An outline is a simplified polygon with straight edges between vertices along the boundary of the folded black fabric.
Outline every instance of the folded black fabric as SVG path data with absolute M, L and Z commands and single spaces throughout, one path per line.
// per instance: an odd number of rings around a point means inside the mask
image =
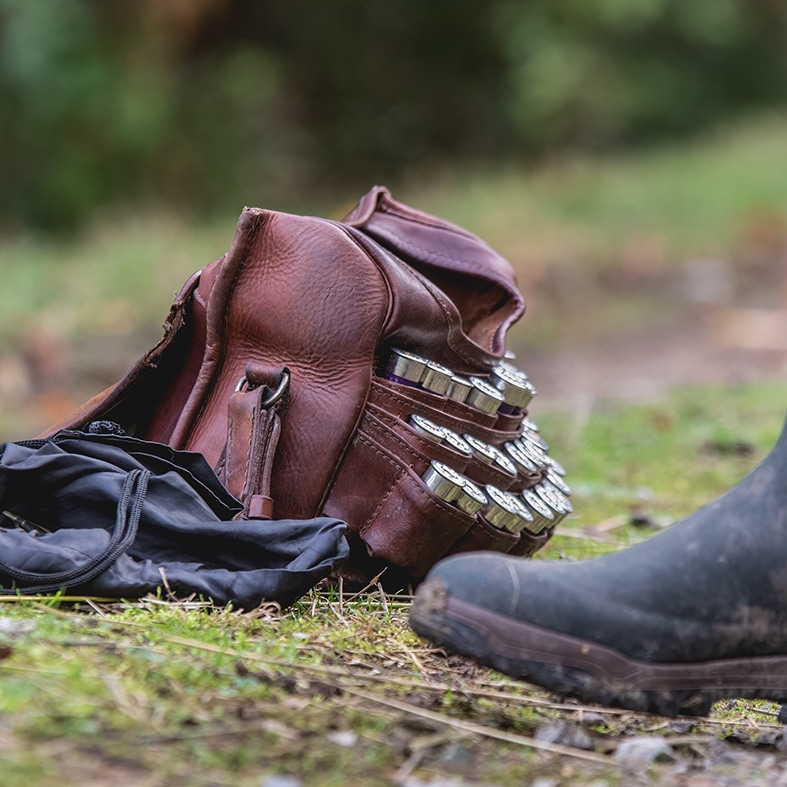
M 235 608 L 252 609 L 264 601 L 276 601 L 286 607 L 341 565 L 349 554 L 344 522 L 331 518 L 269 521 L 232 519 L 241 509 L 240 503 L 226 491 L 202 456 L 120 434 L 104 421 L 90 432 L 62 431 L 50 439 L 0 444 L 0 526 L 0 562 L 0 579 L 4 592 L 45 593 L 66 590 L 74 593 L 133 599 L 165 587 L 180 598 L 195 594 L 218 605 L 232 603 Z

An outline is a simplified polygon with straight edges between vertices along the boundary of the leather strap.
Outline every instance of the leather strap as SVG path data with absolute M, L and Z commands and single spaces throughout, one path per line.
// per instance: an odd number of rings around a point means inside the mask
M 281 412 L 286 400 L 286 386 L 289 380 L 289 375 L 286 369 L 279 387 L 274 392 L 267 386 L 250 387 L 245 377 L 230 398 L 228 408 L 228 433 L 224 463 L 224 482 L 229 491 L 243 503 L 243 509 L 234 519 L 272 519 L 274 514 L 274 501 L 270 494 L 271 480 L 274 460 L 281 431 Z

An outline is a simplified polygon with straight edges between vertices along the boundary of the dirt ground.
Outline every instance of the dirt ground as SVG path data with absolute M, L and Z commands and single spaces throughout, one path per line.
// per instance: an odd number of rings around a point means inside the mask
M 573 266 L 557 267 L 539 281 L 522 283 L 528 302 L 526 316 L 512 329 L 510 343 L 517 354 L 517 363 L 525 369 L 540 392 L 533 405 L 540 411 L 571 410 L 590 407 L 597 400 L 636 402 L 656 398 L 672 388 L 701 384 L 735 385 L 787 375 L 787 255 L 777 254 L 751 272 L 716 260 L 698 260 L 656 273 L 628 272 L 624 264 L 590 277 Z
M 540 352 L 538 348 L 524 351 L 520 361 L 539 390 L 538 409 L 546 411 L 559 411 L 589 406 L 594 400 L 625 401 L 635 402 L 656 398 L 673 388 L 701 384 L 734 385 L 782 376 L 787 373 L 787 312 L 773 315 L 773 329 L 780 331 L 784 346 L 736 346 L 730 341 L 728 331 L 714 320 L 688 313 L 671 325 L 627 331 L 602 341 L 575 341 Z M 740 318 L 731 312 L 727 318 L 731 320 Z

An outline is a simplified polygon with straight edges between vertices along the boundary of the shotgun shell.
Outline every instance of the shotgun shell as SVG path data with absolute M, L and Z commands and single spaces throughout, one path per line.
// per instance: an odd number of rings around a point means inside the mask
M 503 395 L 489 382 L 481 378 L 471 376 L 470 381 L 472 388 L 467 397 L 466 403 L 477 409 L 490 414 L 495 413 L 504 402 Z
M 565 476 L 567 474 L 565 468 L 556 460 L 551 456 L 547 455 L 548 467 L 556 473 L 561 476 Z
M 551 465 L 548 454 L 533 444 L 520 438 L 516 443 L 521 452 L 536 466 L 537 470 L 544 470 Z
M 542 451 L 549 451 L 550 446 L 541 436 L 539 433 L 527 430 L 523 430 L 519 439 L 527 442 L 535 446 Z
M 537 466 L 522 449 L 519 443 L 511 442 L 506 442 L 503 447 L 507 455 L 513 463 L 519 472 L 526 476 L 530 476 L 535 474 L 539 471 Z
M 384 376 L 388 379 L 406 385 L 415 386 L 419 384 L 426 367 L 427 360 L 408 351 L 393 348 L 386 364 Z
M 573 506 L 568 497 L 557 487 L 547 480 L 543 480 L 536 488 L 539 493 L 545 499 L 557 510 L 559 510 L 566 515 L 573 513 Z
M 464 478 L 462 491 L 456 499 L 457 506 L 466 513 L 472 516 L 484 506 L 488 504 L 488 500 L 487 496 L 481 488 L 473 482 L 466 478 Z
M 495 446 L 489 446 L 494 456 L 493 466 L 502 471 L 513 479 L 515 479 L 517 475 L 517 468 L 510 458 L 500 449 Z
M 468 379 L 454 374 L 446 391 L 446 396 L 450 399 L 462 403 L 466 401 L 468 395 L 472 389 L 472 385 Z
M 442 427 L 444 435 L 445 444 L 466 458 L 470 458 L 472 455 L 472 451 L 470 446 L 465 439 L 455 432 L 446 427 Z
M 494 527 L 515 534 L 530 526 L 532 519 L 530 512 L 524 507 L 515 495 L 501 490 L 493 485 L 486 485 L 484 490 L 489 501 L 478 513 L 481 517 Z
M 525 409 L 536 393 L 536 389 L 523 374 L 508 365 L 498 364 L 492 370 L 490 377 L 490 383 L 503 394 L 504 402 L 500 407 L 500 411 L 509 414 L 519 414 Z
M 552 510 L 555 514 L 553 521 L 555 525 L 563 519 L 574 510 L 567 498 L 554 487 L 548 483 L 541 482 L 532 489 Z
M 495 463 L 496 453 L 493 446 L 468 433 L 463 436 L 470 447 L 475 457 L 486 464 L 491 464 Z
M 418 414 L 411 414 L 409 418 L 408 422 L 416 432 L 427 437 L 432 440 L 438 443 L 443 443 L 446 439 L 446 429 L 427 418 Z
M 473 456 L 486 464 L 491 465 L 504 473 L 512 479 L 515 479 L 517 474 L 517 468 L 503 451 L 496 447 L 477 438 L 470 434 L 464 434 L 464 438 L 471 448 Z
M 421 478 L 425 484 L 436 496 L 449 503 L 455 502 L 463 492 L 465 479 L 462 475 L 443 463 L 435 460 L 431 462 L 430 466 Z
M 440 395 L 445 394 L 450 384 L 453 374 L 452 370 L 443 365 L 433 361 L 427 361 L 420 384 L 421 388 Z
M 513 358 L 509 359 L 508 358 L 498 362 L 495 366 L 504 369 L 509 373 L 517 376 L 525 380 L 529 379 L 526 373 L 521 369 L 511 362 Z
M 555 472 L 554 468 L 549 466 L 545 475 L 545 480 L 552 484 L 554 486 L 567 497 L 571 495 L 571 489 L 562 476 Z
M 556 516 L 556 512 L 547 504 L 542 499 L 533 489 L 527 489 L 522 492 L 522 499 L 524 503 L 529 510 L 533 518 L 533 523 L 531 527 L 531 532 L 538 535 L 545 527 L 550 526 L 554 523 Z

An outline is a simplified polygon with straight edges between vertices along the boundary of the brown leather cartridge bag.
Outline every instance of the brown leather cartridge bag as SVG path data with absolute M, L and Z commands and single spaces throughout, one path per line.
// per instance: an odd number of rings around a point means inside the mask
M 436 458 L 475 480 L 487 483 L 490 467 L 430 441 L 408 426 L 408 417 L 416 412 L 459 432 L 499 445 L 520 435 L 522 416 L 489 414 L 437 394 L 388 380 L 380 373 L 393 348 L 405 349 L 449 367 L 459 375 L 485 375 L 504 356 L 506 330 L 525 310 L 510 264 L 470 232 L 394 201 L 384 187 L 375 187 L 342 222 L 247 207 L 242 213 L 234 240 L 226 255 L 194 274 L 179 293 L 165 321 L 163 338 L 137 361 L 125 377 L 48 431 L 81 427 L 96 419 L 114 420 L 134 435 L 203 454 L 232 494 L 241 499 L 246 519 L 310 518 L 324 513 L 347 521 L 353 550 L 343 575 L 355 583 L 364 583 L 384 569 L 389 586 L 418 582 L 435 561 L 449 553 L 471 549 L 490 549 L 528 555 L 544 544 L 551 532 L 512 534 L 495 528 L 434 496 L 420 478 Z M 519 478 L 508 486 L 524 488 L 539 479 Z

